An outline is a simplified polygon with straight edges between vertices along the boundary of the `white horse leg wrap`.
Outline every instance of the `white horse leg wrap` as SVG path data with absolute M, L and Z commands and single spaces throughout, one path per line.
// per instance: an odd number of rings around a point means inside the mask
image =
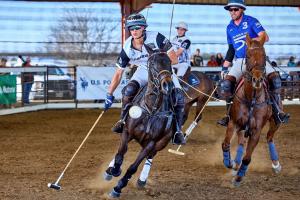
M 149 175 L 149 174 L 151 167 L 152 163 L 152 159 L 147 159 L 145 162 L 143 169 L 140 175 L 140 178 L 138 178 L 142 181 L 146 181 Z
M 114 159 L 110 162 L 109 167 L 114 167 L 115 162 L 115 158 L 112 158 Z

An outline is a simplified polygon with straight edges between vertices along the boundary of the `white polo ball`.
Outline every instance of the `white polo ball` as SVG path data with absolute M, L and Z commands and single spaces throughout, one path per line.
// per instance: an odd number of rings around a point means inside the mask
M 138 106 L 132 106 L 129 111 L 129 114 L 131 118 L 136 119 L 140 117 L 141 117 L 142 113 L 142 109 Z

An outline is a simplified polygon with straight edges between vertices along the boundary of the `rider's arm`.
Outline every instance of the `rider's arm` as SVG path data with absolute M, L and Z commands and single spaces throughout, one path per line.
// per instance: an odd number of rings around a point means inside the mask
M 186 39 L 188 40 L 183 41 L 179 49 L 176 51 L 175 52 L 178 58 L 180 55 L 181 55 L 184 50 L 184 49 L 188 49 L 189 48 L 191 44 L 190 40 Z
M 171 42 L 163 35 L 159 33 L 158 34 L 156 40 L 156 41 L 158 45 L 159 49 L 165 52 L 167 52 L 168 55 L 171 61 L 172 65 L 177 64 L 178 62 L 178 58 L 174 50 L 173 49 Z
M 113 76 L 112 80 L 107 92 L 108 92 L 108 94 L 112 95 L 117 87 L 120 83 L 124 69 L 120 68 L 117 68 L 114 75 Z
M 265 30 L 261 24 L 256 18 L 252 18 L 251 22 L 252 21 L 251 27 L 252 29 L 258 36 L 258 37 L 253 39 L 257 40 L 261 40 L 264 34 L 265 36 L 265 42 L 268 42 L 269 41 L 269 37 Z
M 124 70 L 129 63 L 130 59 L 127 55 L 123 48 L 118 58 L 118 60 L 116 64 L 117 68 L 112 78 L 112 80 L 107 92 L 108 94 L 112 95 L 119 84 L 121 80 Z
M 235 54 L 235 50 L 234 49 L 233 44 L 229 44 L 228 47 L 227 54 L 226 52 L 225 60 L 223 64 L 223 67 L 229 67 L 231 64 L 233 60 Z
M 263 36 L 265 35 L 265 42 L 268 42 L 269 41 L 269 37 L 267 33 L 264 31 L 258 33 L 258 37 L 256 38 L 255 39 L 260 41 Z

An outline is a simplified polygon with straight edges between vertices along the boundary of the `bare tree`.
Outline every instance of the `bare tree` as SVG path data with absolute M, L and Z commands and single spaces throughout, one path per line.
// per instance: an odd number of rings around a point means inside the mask
M 110 42 L 113 40 L 111 39 L 118 40 L 118 36 L 114 36 L 113 33 L 118 27 L 120 23 L 119 21 L 115 21 L 111 18 L 102 18 L 100 13 L 95 13 L 88 9 L 70 8 L 72 9 L 65 9 L 64 15 L 62 16 L 57 25 L 51 27 L 51 33 L 49 36 L 49 41 L 46 46 L 47 52 L 53 53 L 63 58 L 70 60 L 81 60 L 85 61 L 77 64 L 89 64 L 98 65 L 103 64 L 103 59 L 109 55 L 115 53 L 120 45 L 120 42 Z

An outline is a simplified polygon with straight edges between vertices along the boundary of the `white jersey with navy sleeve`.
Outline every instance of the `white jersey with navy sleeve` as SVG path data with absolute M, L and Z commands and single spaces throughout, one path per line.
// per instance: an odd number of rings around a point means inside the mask
M 126 68 L 127 65 L 130 64 L 143 67 L 146 67 L 149 55 L 149 54 L 146 49 L 145 44 L 153 50 L 163 50 L 168 52 L 172 47 L 171 43 L 166 39 L 167 38 L 158 32 L 146 31 L 145 30 L 144 37 L 144 45 L 142 46 L 142 50 L 138 50 L 133 47 L 132 42 L 133 39 L 131 35 L 125 42 L 122 50 L 119 56 L 118 61 L 116 65 L 121 68 Z
M 144 38 L 144 45 L 142 46 L 142 50 L 138 50 L 133 47 L 132 42 L 133 38 L 129 37 L 125 42 L 124 46 L 119 56 L 118 61 L 116 64 L 119 68 L 125 69 L 128 64 L 133 64 L 138 66 L 136 71 L 133 75 L 130 80 L 134 80 L 138 82 L 141 87 L 147 84 L 148 80 L 148 74 L 147 65 L 149 54 L 146 49 L 145 45 L 153 50 L 160 50 L 164 51 L 168 53 L 169 51 L 173 50 L 172 45 L 168 39 L 160 33 L 156 32 L 145 31 Z M 173 81 L 176 88 L 180 88 L 181 87 L 177 78 L 177 77 L 172 76 Z
M 188 63 L 190 62 L 191 52 L 190 48 L 191 44 L 191 42 L 188 37 L 184 36 L 181 37 L 177 36 L 176 37 L 175 36 L 171 42 L 175 51 L 176 51 L 180 48 L 184 49 L 183 50 L 182 54 L 180 55 L 178 59 L 178 63 Z

